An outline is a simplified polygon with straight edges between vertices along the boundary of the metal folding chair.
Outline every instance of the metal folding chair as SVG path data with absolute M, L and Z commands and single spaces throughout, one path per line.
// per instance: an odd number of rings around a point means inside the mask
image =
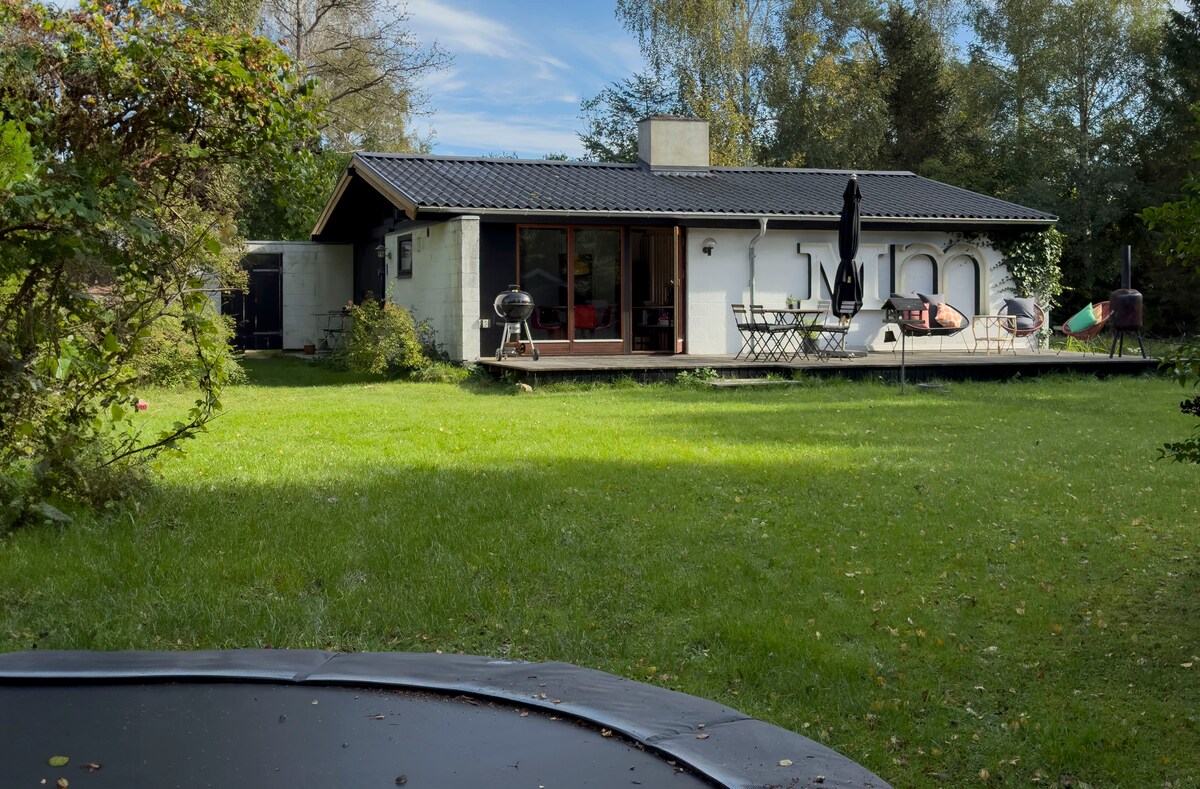
M 767 361 L 778 361 L 792 357 L 796 354 L 791 348 L 791 343 L 798 338 L 797 328 L 794 324 L 775 322 L 768 319 L 763 305 L 750 305 L 750 312 L 751 320 L 764 341 L 763 354 Z
M 741 348 L 735 355 L 735 359 L 742 358 L 744 353 L 748 359 L 753 350 L 756 331 L 745 304 L 732 304 L 731 306 L 736 326 L 743 340 Z
M 836 354 L 840 355 L 845 353 L 844 347 L 846 337 L 850 328 L 849 323 L 829 323 L 831 303 L 829 300 L 820 300 L 817 307 L 823 311 L 819 324 L 815 322 L 808 329 L 809 340 L 818 359 L 827 359 Z
M 792 333 L 793 327 L 767 321 L 762 305 L 750 305 L 749 309 L 743 304 L 731 304 L 736 325 L 743 339 L 742 347 L 734 358 L 745 358 L 752 361 L 768 360 L 772 361 L 781 359 L 786 352 L 784 341 L 785 335 Z

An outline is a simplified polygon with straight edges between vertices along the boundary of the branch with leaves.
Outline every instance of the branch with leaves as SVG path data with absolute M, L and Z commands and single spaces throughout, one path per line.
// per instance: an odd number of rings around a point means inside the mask
M 208 30 L 192 12 L 171 0 L 122 0 L 65 11 L 22 0 L 0 1 L 0 196 L 0 398 L 0 528 L 36 513 L 57 512 L 62 502 L 97 500 L 124 493 L 143 463 L 201 433 L 221 408 L 219 395 L 231 362 L 220 315 L 201 287 L 207 283 L 238 283 L 241 240 L 234 229 L 240 171 L 294 166 L 310 156 L 303 142 L 316 137 L 319 121 L 313 87 L 278 46 L 246 32 Z M 196 361 L 191 383 L 199 390 L 195 406 L 169 428 L 147 438 L 135 425 L 140 377 L 137 364 L 158 325 L 177 320 Z

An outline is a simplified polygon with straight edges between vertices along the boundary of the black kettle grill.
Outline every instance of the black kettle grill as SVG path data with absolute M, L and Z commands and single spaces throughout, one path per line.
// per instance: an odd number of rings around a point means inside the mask
M 494 301 L 494 309 L 499 318 L 504 321 L 504 332 L 502 341 L 496 352 L 496 360 L 500 361 L 507 356 L 523 356 L 528 348 L 532 353 L 532 360 L 537 361 L 540 355 L 533 341 L 528 323 L 528 319 L 533 312 L 535 306 L 531 295 L 513 284 L 505 291 L 499 294 Z

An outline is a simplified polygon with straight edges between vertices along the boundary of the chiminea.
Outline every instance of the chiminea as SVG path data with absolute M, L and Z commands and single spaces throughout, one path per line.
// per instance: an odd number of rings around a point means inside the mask
M 1142 357 L 1147 358 L 1143 344 L 1141 331 L 1143 320 L 1143 295 L 1131 287 L 1131 248 L 1127 244 L 1122 251 L 1122 287 L 1109 295 L 1110 317 L 1109 323 L 1114 333 L 1113 342 L 1110 351 L 1110 359 L 1116 354 L 1123 355 L 1124 335 L 1129 334 L 1136 337 Z

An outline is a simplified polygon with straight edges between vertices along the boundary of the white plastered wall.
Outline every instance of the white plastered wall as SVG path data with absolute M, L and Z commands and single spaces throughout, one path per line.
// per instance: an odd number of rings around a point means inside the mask
M 385 237 L 387 252 L 387 291 L 389 300 L 410 310 L 416 320 L 427 320 L 434 329 L 437 342 L 453 361 L 473 361 L 479 358 L 480 317 L 479 272 L 479 217 L 463 215 L 444 222 L 413 226 Z M 412 237 L 412 276 L 397 277 L 400 238 Z
M 1010 286 L 1005 273 L 995 269 L 1000 255 L 989 247 L 960 241 L 946 232 L 867 232 L 862 232 L 857 260 L 863 267 L 864 305 L 853 321 L 847 339 L 848 349 L 884 351 L 893 347 L 884 341 L 883 304 L 890 294 L 890 245 L 896 245 L 896 291 L 931 288 L 935 262 L 938 293 L 946 294 L 949 302 L 971 317 L 975 314 L 974 288 L 980 288 L 980 312 L 997 313 Z M 690 228 L 687 235 L 687 352 L 693 354 L 736 354 L 742 342 L 733 321 L 730 304 L 750 303 L 749 246 L 758 231 Z M 805 307 L 815 307 L 818 301 L 830 299 L 829 285 L 833 282 L 838 264 L 837 231 L 776 230 L 769 228 L 756 246 L 754 303 L 770 307 L 783 307 L 789 295 Z M 963 342 L 961 336 L 948 338 L 910 338 L 912 348 L 952 347 Z M 717 242 L 710 256 L 702 251 L 706 238 Z
M 321 335 L 318 314 L 340 310 L 353 297 L 353 245 L 307 242 L 247 241 L 247 253 L 277 253 L 282 255 L 282 314 L 283 332 L 282 343 L 284 349 L 300 349 L 309 344 L 316 344 Z

